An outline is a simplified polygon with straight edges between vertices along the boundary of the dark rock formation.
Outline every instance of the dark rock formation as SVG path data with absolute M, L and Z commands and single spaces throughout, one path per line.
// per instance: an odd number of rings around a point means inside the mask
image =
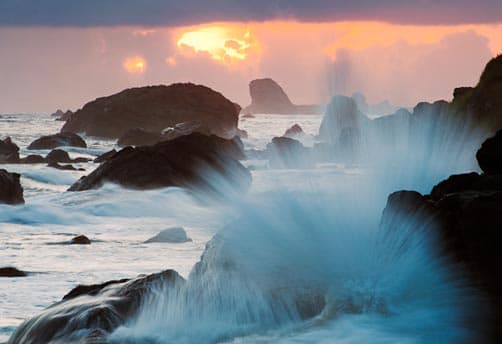
M 476 158 L 481 169 L 487 174 L 502 174 L 502 130 L 500 130 L 492 137 L 486 140 L 476 154 Z
M 192 239 L 188 238 L 185 230 L 181 227 L 174 227 L 163 230 L 153 237 L 145 241 L 145 243 L 182 243 L 192 241 Z
M 86 148 L 87 146 L 84 140 L 79 136 L 73 133 L 69 132 L 62 132 L 60 133 L 46 136 L 42 136 L 42 137 L 32 142 L 27 148 L 31 150 L 38 149 L 52 149 L 63 146 L 70 146 Z
M 294 124 L 293 126 L 286 130 L 282 137 L 286 137 L 293 138 L 300 136 L 305 135 L 304 131 L 303 130 L 298 124 Z
M 114 156 L 117 152 L 115 149 L 113 149 L 100 155 L 94 159 L 94 162 L 97 163 L 101 163 L 108 160 Z
M 152 86 L 128 89 L 116 94 L 106 97 L 99 98 L 86 104 L 82 109 L 75 112 L 62 128 L 62 132 L 67 131 L 76 133 L 84 132 L 88 135 L 111 138 L 119 138 L 133 128 L 142 128 L 147 132 L 160 133 L 164 128 L 173 127 L 179 123 L 190 121 L 199 121 L 214 135 L 229 138 L 234 136 L 238 118 L 238 108 L 229 100 L 219 93 L 207 87 L 188 83 L 179 83 L 168 86 Z
M 26 277 L 27 275 L 26 273 L 13 267 L 0 267 L 0 277 Z
M 163 141 L 163 135 L 159 133 L 150 132 L 145 130 L 141 128 L 135 128 L 129 130 L 123 135 L 118 139 L 117 144 L 122 147 L 129 146 L 148 146 L 153 145 L 159 142 Z
M 313 167 L 314 161 L 310 149 L 306 148 L 300 141 L 286 137 L 273 137 L 272 142 L 267 145 L 266 153 L 269 159 L 270 166 L 276 168 L 306 168 Z
M 261 79 L 252 80 L 249 85 L 251 100 L 251 104 L 242 110 L 241 113 L 245 115 L 260 114 L 296 114 L 300 113 L 307 114 L 317 114 L 321 112 L 321 107 L 317 105 L 296 105 L 292 103 L 282 88 L 273 80 L 269 78 Z
M 46 161 L 49 163 L 70 163 L 74 160 L 72 160 L 67 152 L 63 150 L 59 149 L 55 149 L 48 153 L 46 157 Z
M 502 276 L 499 272 L 502 259 L 502 215 L 502 174 L 479 174 L 473 173 L 454 175 L 436 185 L 429 195 L 423 196 L 415 191 L 400 191 L 390 195 L 382 217 L 382 224 L 388 229 L 399 230 L 399 226 L 393 224 L 393 218 L 397 215 L 410 219 L 413 224 L 420 224 L 421 228 L 438 231 L 443 254 L 451 260 L 466 268 L 472 285 L 477 287 L 490 297 L 490 305 L 492 309 L 487 320 L 491 328 L 490 337 L 493 343 L 499 343 L 502 338 L 501 322 L 502 316 Z M 499 166 L 502 162 L 502 156 L 496 154 L 489 157 L 490 166 Z M 489 148 L 490 144 L 484 144 L 480 151 Z M 489 171 L 497 172 L 497 169 Z
M 79 235 L 73 238 L 72 238 L 69 244 L 74 245 L 87 245 L 91 244 L 91 240 L 87 237 L 84 235 Z
M 8 137 L 3 140 L 0 140 L 0 163 L 17 163 L 19 160 L 19 147 L 14 143 L 12 141 L 10 137 Z
M 35 164 L 46 163 L 46 158 L 45 158 L 40 155 L 37 155 L 31 154 L 21 159 L 20 158 L 19 163 L 24 164 Z
M 73 184 L 68 191 L 81 191 L 99 187 L 105 182 L 116 183 L 126 187 L 144 189 L 172 186 L 193 187 L 210 190 L 214 187 L 203 177 L 205 173 L 214 173 L 225 180 L 229 187 L 241 189 L 250 185 L 250 173 L 236 160 L 243 158 L 242 144 L 238 139 L 228 140 L 217 137 L 195 133 L 170 141 L 162 142 L 152 146 L 146 146 L 134 148 L 126 147 L 102 164 L 94 172 Z
M 55 113 L 51 114 L 51 117 L 56 117 L 54 118 L 58 121 L 66 121 L 72 116 L 73 112 L 69 110 L 68 110 L 65 112 L 64 112 L 60 109 L 58 109 Z
M 23 189 L 20 183 L 20 174 L 16 173 L 10 173 L 4 169 L 0 169 L 0 203 L 11 204 L 9 205 L 24 204 Z
M 24 343 L 28 344 L 43 343 L 106 343 L 108 334 L 131 319 L 137 312 L 145 295 L 156 286 L 162 286 L 165 291 L 184 284 L 184 279 L 176 272 L 172 270 L 167 270 L 160 273 L 139 277 L 130 281 L 126 280 L 110 281 L 99 285 L 83 286 L 78 286 L 65 296 L 62 301 L 51 306 L 35 317 L 26 321 L 18 327 L 10 339 L 8 343 Z

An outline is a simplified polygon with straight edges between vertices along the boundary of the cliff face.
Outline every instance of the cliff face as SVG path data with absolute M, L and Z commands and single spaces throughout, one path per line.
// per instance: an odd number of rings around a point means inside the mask
M 231 137 L 235 135 L 238 119 L 239 107 L 219 93 L 205 86 L 188 83 L 167 85 L 152 86 L 128 89 L 116 94 L 106 97 L 99 98 L 86 104 L 83 108 L 75 112 L 64 125 L 61 131 L 77 133 L 82 132 L 92 136 L 111 138 L 119 138 L 131 129 L 142 128 L 147 131 L 158 133 L 168 127 L 173 127 L 179 123 L 190 121 L 198 121 L 208 128 L 210 133 L 222 137 Z
M 305 113 L 303 114 L 318 113 L 322 112 L 319 105 L 297 105 L 293 104 L 287 95 L 278 83 L 268 77 L 264 79 L 257 79 L 250 82 L 249 87 L 250 94 L 252 101 L 250 105 L 244 108 L 241 112 L 243 114 L 290 114 Z

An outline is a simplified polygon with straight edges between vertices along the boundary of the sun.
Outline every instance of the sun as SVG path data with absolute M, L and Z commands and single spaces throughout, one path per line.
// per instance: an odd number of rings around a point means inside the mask
M 256 43 L 253 39 L 248 28 L 228 25 L 211 25 L 213 26 L 193 27 L 186 30 L 178 37 L 177 45 L 182 52 L 188 49 L 188 53 L 192 52 L 199 53 L 207 53 L 212 59 L 223 63 L 237 61 L 241 61 L 246 59 L 253 48 L 256 48 Z
M 146 69 L 146 62 L 144 58 L 137 56 L 133 57 L 130 57 L 126 58 L 123 62 L 123 68 L 128 72 L 131 74 L 142 74 Z

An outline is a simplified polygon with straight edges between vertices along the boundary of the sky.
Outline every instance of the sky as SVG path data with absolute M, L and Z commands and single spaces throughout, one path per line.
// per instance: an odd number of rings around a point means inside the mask
M 451 99 L 454 87 L 475 85 L 484 66 L 490 58 L 502 52 L 502 1 L 424 0 L 339 1 L 259 0 L 252 1 L 220 0 L 207 1 L 115 0 L 0 0 L 0 113 L 49 113 L 59 109 L 75 110 L 97 97 L 109 95 L 130 87 L 179 82 L 193 82 L 211 87 L 242 106 L 249 105 L 248 82 L 256 78 L 269 77 L 281 84 L 293 102 L 300 104 L 325 103 L 333 94 L 362 92 L 372 104 L 388 100 L 397 105 L 412 106 L 423 100 Z

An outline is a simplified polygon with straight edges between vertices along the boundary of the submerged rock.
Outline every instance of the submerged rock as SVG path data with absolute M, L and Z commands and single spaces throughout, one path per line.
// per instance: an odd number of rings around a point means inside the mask
M 188 238 L 185 230 L 181 227 L 173 227 L 162 231 L 153 237 L 145 241 L 145 243 L 180 243 L 189 242 L 193 239 Z
M 153 146 L 133 147 L 126 147 L 102 164 L 88 176 L 83 177 L 70 187 L 69 191 L 81 191 L 99 187 L 106 182 L 116 183 L 129 188 L 146 189 L 174 186 L 193 188 L 200 188 L 217 192 L 216 185 L 212 185 L 207 176 L 219 177 L 229 188 L 243 190 L 249 186 L 251 178 L 249 171 L 236 160 L 243 158 L 242 143 L 238 140 L 227 140 L 214 136 L 208 136 L 195 133 L 169 141 L 159 143 Z
M 31 143 L 27 148 L 31 150 L 40 149 L 51 149 L 63 146 L 70 146 L 86 148 L 87 146 L 85 142 L 81 137 L 76 134 L 69 132 L 61 132 L 61 133 L 45 136 L 43 136 L 36 140 Z
M 0 277 L 26 277 L 27 275 L 28 274 L 24 272 L 13 267 L 0 267 Z
M 88 135 L 118 139 L 132 129 L 141 128 L 148 132 L 159 133 L 165 128 L 174 126 L 179 123 L 190 121 L 199 121 L 207 127 L 210 133 L 222 137 L 230 138 L 234 136 L 237 125 L 239 108 L 232 102 L 219 93 L 205 86 L 188 83 L 178 83 L 168 86 L 160 85 L 127 89 L 111 96 L 99 98 L 86 104 L 82 109 L 75 112 L 65 124 L 61 131 L 84 132 Z
M 75 237 L 71 239 L 72 240 L 68 243 L 71 245 L 87 245 L 91 244 L 91 240 L 87 237 L 84 235 L 79 235 Z
M 73 165 L 69 164 L 60 164 L 56 162 L 50 162 L 46 165 L 49 167 L 61 170 L 74 171 L 85 171 L 85 169 L 81 168 L 75 168 Z
M 46 163 L 46 158 L 42 157 L 44 156 L 31 154 L 21 159 L 20 158 L 19 163 L 24 164 L 35 164 Z
M 24 204 L 23 192 L 23 188 L 20 182 L 20 174 L 16 173 L 10 173 L 4 169 L 0 169 L 0 203 L 10 204 L 11 205 Z
M 152 288 L 159 287 L 165 292 L 184 284 L 184 279 L 176 272 L 172 270 L 167 270 L 160 273 L 139 277 L 130 281 L 124 280 L 110 281 L 99 285 L 83 286 L 78 286 L 65 296 L 62 301 L 54 304 L 43 311 L 38 315 L 26 321 L 17 328 L 8 343 L 21 343 L 25 344 L 46 343 L 106 343 L 106 338 L 113 330 L 131 320 L 138 311 L 145 297 Z
M 17 163 L 19 160 L 19 147 L 14 143 L 12 141 L 10 137 L 6 137 L 4 140 L 0 140 L 0 163 Z

